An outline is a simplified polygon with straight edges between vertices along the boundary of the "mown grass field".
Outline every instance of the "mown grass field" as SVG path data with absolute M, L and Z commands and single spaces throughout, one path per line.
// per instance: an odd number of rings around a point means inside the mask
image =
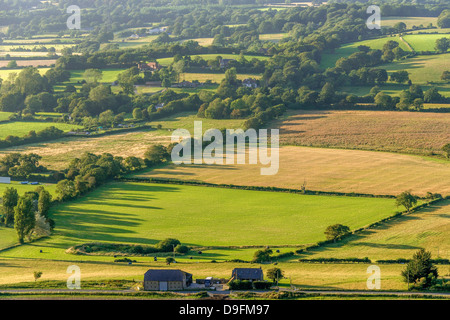
M 288 36 L 288 33 L 272 33 L 270 34 L 260 34 L 259 37 L 260 40 L 271 41 L 277 42 L 282 39 Z
M 412 35 L 405 35 L 404 34 L 403 39 L 408 42 L 415 51 L 432 51 L 432 52 L 436 51 L 435 47 L 435 43 L 437 39 L 444 38 L 442 37 L 450 38 L 450 34 L 414 34 Z
M 225 73 L 184 73 L 182 74 L 181 75 L 181 81 L 185 80 L 186 81 L 190 81 L 197 80 L 201 82 L 205 82 L 205 81 L 209 80 L 215 83 L 220 83 L 225 77 Z M 262 75 L 258 74 L 237 74 L 237 79 L 242 80 L 248 78 L 252 78 L 257 79 L 261 78 Z
M 65 250 L 71 246 L 88 242 L 104 242 L 142 244 L 155 244 L 164 238 L 176 238 L 186 245 L 202 246 L 259 245 L 296 245 L 312 243 L 325 239 L 323 232 L 329 224 L 342 223 L 353 229 L 362 227 L 395 213 L 397 209 L 393 199 L 302 195 L 294 194 L 179 185 L 113 182 L 101 187 L 82 198 L 52 207 L 50 214 L 57 224 L 54 235 L 49 238 L 2 253 L 0 257 L 13 255 L 19 258 L 73 259 L 73 256 L 65 254 Z M 45 248 L 45 256 L 36 251 L 36 246 Z
M 41 163 L 51 169 L 65 169 L 73 157 L 78 157 L 85 152 L 90 152 L 99 154 L 104 153 L 110 153 L 114 155 L 126 157 L 131 155 L 135 156 L 142 157 L 149 146 L 158 143 L 169 144 L 171 140 L 172 131 L 179 128 L 187 128 L 193 135 L 193 129 L 194 121 L 202 121 L 204 131 L 211 128 L 225 128 L 232 129 L 242 127 L 243 119 L 216 120 L 212 119 L 198 118 L 195 113 L 190 112 L 182 113 L 153 122 L 148 123 L 155 128 L 160 123 L 162 127 L 161 130 L 145 130 L 90 138 L 82 137 L 68 137 L 46 142 L 37 143 L 14 147 L 0 150 L 0 157 L 5 154 L 13 152 L 28 153 L 32 152 L 43 156 Z
M 263 166 L 259 164 L 227 165 L 171 165 L 138 174 L 138 177 L 170 178 L 183 180 L 202 181 L 210 183 L 258 186 L 267 186 L 300 189 L 305 181 L 307 190 L 338 192 L 397 195 L 406 190 L 411 190 L 414 194 L 425 195 L 428 191 L 446 195 L 450 194 L 450 187 L 447 182 L 450 178 L 450 166 L 448 161 L 416 156 L 383 152 L 322 148 L 317 148 L 290 146 L 282 146 L 279 151 L 279 169 L 276 175 L 262 176 L 260 170 Z
M 328 245 L 319 249 L 313 250 L 301 256 L 308 259 L 323 257 L 344 258 L 355 257 L 360 258 L 369 257 L 372 261 L 377 260 L 394 259 L 403 258 L 408 259 L 412 257 L 413 253 L 422 248 L 424 248 L 432 253 L 433 259 L 440 257 L 446 259 L 450 259 L 450 201 L 447 200 L 440 203 L 430 206 L 415 213 L 409 214 L 384 223 L 377 227 L 367 230 L 345 239 L 339 243 Z
M 296 145 L 320 147 L 336 147 L 350 149 L 374 150 L 421 154 L 442 153 L 441 149 L 450 139 L 450 115 L 445 113 L 426 113 L 391 111 L 291 111 L 281 120 L 276 121 L 271 125 L 280 129 L 280 143 L 287 145 Z
M 12 122 L 4 123 L 0 124 L 0 139 L 3 139 L 9 135 L 17 136 L 21 137 L 26 135 L 32 130 L 36 131 L 40 131 L 49 127 L 53 126 L 59 129 L 67 132 L 73 129 L 82 128 L 82 126 L 75 125 L 71 124 L 62 123 L 46 122 L 25 122 L 19 121 L 21 122 Z

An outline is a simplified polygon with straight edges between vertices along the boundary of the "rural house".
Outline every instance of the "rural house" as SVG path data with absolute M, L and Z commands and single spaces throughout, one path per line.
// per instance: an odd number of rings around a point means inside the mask
M 140 62 L 142 63 L 138 63 L 138 68 L 141 72 L 152 71 L 161 69 L 161 67 L 158 62 L 152 62 L 144 63 Z
M 171 290 L 169 291 L 181 290 L 185 289 L 192 284 L 192 274 L 176 269 L 175 270 L 153 269 L 149 269 L 144 276 L 144 290 L 165 291 Z
M 252 78 L 247 78 L 242 81 L 242 85 L 245 87 L 252 88 L 256 88 L 258 87 L 257 80 Z
M 262 281 L 263 279 L 263 272 L 261 268 L 235 268 L 234 270 L 233 268 L 231 280 L 243 280 L 258 281 Z

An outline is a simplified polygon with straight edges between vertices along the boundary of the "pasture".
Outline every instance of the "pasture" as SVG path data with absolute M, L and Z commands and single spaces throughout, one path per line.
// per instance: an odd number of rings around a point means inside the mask
M 381 21 L 381 26 L 384 27 L 388 27 L 386 26 L 393 27 L 396 23 L 400 22 L 404 22 L 408 28 L 406 29 L 410 29 L 414 26 L 418 26 L 422 25 L 426 27 L 431 23 L 432 25 L 436 27 L 437 25 L 437 17 L 401 17 L 391 16 L 389 17 L 383 17 Z M 435 31 L 435 29 L 434 29 L 430 31 Z
M 424 248 L 432 253 L 433 258 L 439 258 L 450 259 L 450 239 L 449 235 L 450 229 L 450 201 L 448 200 L 432 205 L 417 212 L 399 217 L 400 218 L 383 223 L 376 227 L 369 229 L 347 238 L 335 244 L 331 244 L 316 250 L 312 250 L 301 256 L 308 259 L 317 258 L 347 258 L 352 257 L 361 258 L 368 257 L 372 260 L 397 259 L 401 258 L 408 259 L 420 248 Z
M 12 112 L 8 112 L 0 111 L 0 121 L 4 121 L 8 120 L 11 115 L 13 115 L 13 113 Z
M 25 67 L 32 66 L 34 67 L 47 66 L 49 67 L 55 64 L 56 60 L 54 59 L 46 60 L 48 59 L 42 59 L 40 60 L 20 60 L 16 61 L 17 65 L 20 67 Z M 6 67 L 10 61 L 6 60 L 2 60 L 4 61 L 0 61 L 0 67 Z
M 212 81 L 214 83 L 220 83 L 225 77 L 225 73 L 184 73 L 182 74 L 181 75 L 181 81 L 185 80 L 186 81 L 190 81 L 197 80 L 200 82 L 204 82 L 208 80 Z M 262 75 L 258 74 L 238 74 L 236 75 L 237 79 L 242 80 L 248 78 L 260 79 Z
M 450 34 L 413 34 L 411 35 L 404 35 L 403 38 L 406 42 L 408 42 L 415 51 L 429 51 L 433 52 L 436 51 L 435 46 L 436 40 L 444 37 L 449 38 L 450 38 Z
M 226 184 L 288 188 L 300 189 L 305 182 L 307 190 L 337 192 L 397 195 L 406 190 L 410 190 L 415 194 L 424 196 L 428 191 L 445 195 L 450 195 L 450 187 L 447 182 L 450 178 L 450 167 L 448 161 L 416 156 L 383 152 L 289 146 L 281 146 L 279 152 L 279 169 L 276 175 L 261 175 L 260 170 L 263 166 L 259 164 L 209 165 L 170 165 L 145 172 L 136 175 L 136 177 L 143 177 L 168 178 L 191 181 L 200 181 L 218 184 Z
M 46 122 L 25 122 L 19 121 L 21 122 L 12 122 L 4 123 L 0 124 L 0 139 L 4 139 L 6 137 L 10 135 L 17 136 L 21 137 L 26 135 L 32 130 L 36 131 L 40 131 L 49 127 L 53 126 L 59 129 L 67 132 L 73 129 L 78 128 L 82 128 L 82 126 L 75 125 L 71 124 L 62 123 Z
M 177 238 L 184 244 L 194 246 L 290 245 L 310 244 L 325 239 L 324 231 L 330 224 L 343 223 L 353 229 L 362 227 L 394 214 L 397 210 L 394 199 L 305 195 L 276 192 L 254 191 L 219 188 L 164 184 L 133 183 L 113 182 L 100 187 L 79 199 L 57 205 L 51 208 L 50 215 L 55 221 L 57 227 L 52 237 L 15 249 L 18 257 L 36 258 L 35 245 L 46 247 L 46 258 L 55 259 L 71 259 L 63 252 L 71 246 L 88 242 L 106 242 L 150 245 L 166 238 Z
M 367 46 L 373 49 L 382 49 L 385 43 L 390 40 L 395 41 L 399 43 L 399 47 L 406 51 L 410 51 L 407 45 L 401 40 L 399 36 L 391 36 L 377 39 L 365 40 L 343 45 L 337 49 L 332 53 L 323 53 L 320 65 L 323 69 L 327 68 L 334 67 L 337 60 L 342 57 L 346 57 L 354 53 L 359 51 L 357 47 L 361 45 Z

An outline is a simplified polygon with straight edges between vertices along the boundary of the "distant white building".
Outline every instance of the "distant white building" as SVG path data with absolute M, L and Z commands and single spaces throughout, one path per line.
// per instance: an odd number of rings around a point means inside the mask
M 9 177 L 0 177 L 0 183 L 5 184 L 10 184 L 11 182 L 11 178 Z

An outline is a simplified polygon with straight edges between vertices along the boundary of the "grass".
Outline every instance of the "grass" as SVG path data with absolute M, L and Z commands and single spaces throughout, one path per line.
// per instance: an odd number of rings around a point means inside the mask
M 403 39 L 408 42 L 415 51 L 432 51 L 432 52 L 436 51 L 435 48 L 435 44 L 436 40 L 444 37 L 449 38 L 450 38 L 450 34 L 446 35 L 447 34 L 415 34 L 411 35 L 407 35 L 403 36 Z
M 39 257 L 39 252 L 35 255 L 35 245 L 45 247 L 46 258 L 59 259 L 66 259 L 64 251 L 71 246 L 88 242 L 102 242 L 148 244 L 155 244 L 164 238 L 177 238 L 184 244 L 193 246 L 268 245 L 307 244 L 326 239 L 323 233 L 328 225 L 341 222 L 353 229 L 362 227 L 395 213 L 396 209 L 394 199 L 323 196 L 311 196 L 295 194 L 177 185 L 114 182 L 99 188 L 82 198 L 52 207 L 50 214 L 57 226 L 52 237 L 31 245 L 21 247 L 5 253 L 5 255 L 16 254 L 26 258 Z
M 43 66 L 50 66 L 54 64 L 55 64 L 56 60 L 52 59 L 54 60 L 40 59 L 42 60 L 20 60 L 16 61 L 17 65 L 21 67 L 25 67 L 32 66 L 36 67 Z M 0 67 L 6 67 L 10 61 L 6 60 L 2 61 L 0 61 Z
M 337 147 L 341 148 L 386 151 L 420 154 L 442 153 L 441 149 L 450 139 L 450 115 L 445 113 L 426 113 L 391 111 L 293 111 L 285 118 L 273 123 L 273 127 L 280 127 L 280 143 L 287 145 L 296 145 L 320 147 Z
M 368 46 L 373 49 L 382 49 L 385 43 L 390 40 L 395 41 L 399 43 L 399 47 L 406 51 L 410 51 L 407 45 L 401 40 L 399 36 L 394 36 L 390 37 L 375 39 L 360 41 L 344 45 L 337 49 L 332 53 L 323 53 L 320 65 L 323 69 L 327 68 L 334 67 L 337 60 L 342 57 L 346 57 L 354 53 L 359 51 L 357 47 L 361 45 Z
M 307 190 L 315 190 L 337 192 L 397 195 L 406 190 L 411 190 L 414 194 L 425 195 L 427 191 L 446 195 L 450 194 L 450 187 L 447 182 L 450 178 L 450 167 L 447 161 L 415 156 L 383 152 L 289 146 L 282 146 L 279 151 L 279 169 L 276 175 L 264 176 L 260 174 L 261 164 L 230 165 L 171 165 L 141 173 L 138 177 L 170 178 L 184 180 L 202 181 L 210 183 L 258 186 L 267 186 L 300 189 L 305 181 Z
M 259 37 L 260 40 L 271 41 L 272 41 L 276 42 L 288 36 L 288 33 L 273 33 L 271 34 L 260 34 Z
M 82 128 L 82 126 L 75 125 L 71 124 L 60 123 L 48 122 L 24 122 L 11 122 L 0 124 L 0 139 L 3 139 L 9 135 L 17 136 L 21 137 L 26 135 L 32 130 L 36 131 L 40 131 L 49 127 L 53 126 L 59 129 L 67 132 L 75 128 Z
M 0 111 L 0 121 L 3 121 L 8 120 L 11 115 L 13 115 L 13 113 L 12 112 L 8 112 Z
M 338 243 L 327 246 L 307 253 L 303 258 L 346 258 L 353 257 L 360 258 L 369 257 L 372 261 L 376 260 L 380 260 L 404 258 L 408 259 L 412 257 L 413 253 L 422 248 L 424 248 L 432 253 L 432 258 L 450 258 L 450 239 L 449 235 L 450 227 L 450 201 L 446 200 L 441 203 L 431 206 L 414 213 L 384 223 L 379 226 L 350 237 Z
M 432 22 L 433 26 L 437 26 L 437 17 L 402 17 L 392 16 L 390 17 L 382 17 L 381 23 L 382 27 L 389 26 L 389 27 L 393 27 L 396 23 L 400 22 L 404 22 L 406 24 L 407 28 L 408 29 L 410 29 L 414 26 L 420 26 L 421 24 L 425 27 L 427 27 Z M 428 30 L 425 31 L 431 31 L 440 30 L 438 29 L 432 29 Z

